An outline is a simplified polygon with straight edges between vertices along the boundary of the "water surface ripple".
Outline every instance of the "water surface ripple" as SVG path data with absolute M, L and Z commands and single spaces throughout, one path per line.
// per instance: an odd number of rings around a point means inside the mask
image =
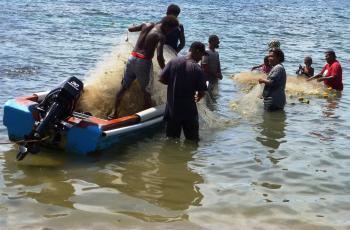
M 162 229 L 166 228 L 189 229 L 350 229 L 350 162 L 349 147 L 350 109 L 349 96 L 350 2 L 346 0 L 311 1 L 291 0 L 281 1 L 263 0 L 207 1 L 188 1 L 180 0 L 176 2 L 183 8 L 179 19 L 184 25 L 187 38 L 187 50 L 190 43 L 196 40 L 206 42 L 208 35 L 215 33 L 221 37 L 220 53 L 224 74 L 215 108 L 219 117 L 231 121 L 213 128 L 200 130 L 202 139 L 199 146 L 164 140 L 162 132 L 135 140 L 129 140 L 109 150 L 90 157 L 75 156 L 54 151 L 44 152 L 36 156 L 30 156 L 21 163 L 15 162 L 16 147 L 11 145 L 0 145 L 0 225 L 7 229 Z M 17 96 L 50 89 L 72 74 L 83 79 L 125 36 L 126 28 L 133 23 L 159 20 L 170 2 L 157 0 L 153 1 L 138 0 L 134 1 L 72 0 L 46 1 L 41 0 L 19 1 L 0 0 L 0 120 L 3 114 L 3 106 L 6 100 Z M 275 38 L 280 40 L 286 56 L 285 68 L 292 75 L 306 55 L 312 55 L 316 72 L 324 65 L 323 50 L 333 48 L 342 64 L 345 87 L 341 97 L 329 99 L 310 97 L 310 104 L 288 103 L 284 113 L 265 114 L 260 110 L 248 117 L 238 114 L 228 105 L 242 96 L 241 88 L 229 77 L 262 62 L 268 41 Z M 6 128 L 0 125 L 0 138 L 2 142 L 7 140 Z

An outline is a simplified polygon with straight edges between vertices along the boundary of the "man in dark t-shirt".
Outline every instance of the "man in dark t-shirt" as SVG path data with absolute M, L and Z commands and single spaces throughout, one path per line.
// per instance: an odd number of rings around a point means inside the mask
M 184 28 L 182 24 L 179 24 L 179 26 L 171 32 L 170 33 L 166 35 L 165 44 L 168 45 L 178 53 L 184 48 L 185 44 L 185 39 Z M 181 10 L 179 6 L 174 4 L 172 4 L 168 6 L 167 10 L 166 15 L 171 15 L 177 18 L 181 11 Z
M 198 141 L 199 137 L 198 130 L 199 130 L 198 117 L 198 113 L 196 104 L 204 95 L 207 88 L 204 75 L 198 63 L 206 53 L 204 44 L 200 42 L 192 42 L 188 55 L 183 57 L 178 57 L 170 61 L 165 67 L 160 75 L 160 82 L 167 85 L 167 103 L 164 118 L 166 122 L 166 133 L 167 137 L 179 138 L 181 134 L 181 130 L 183 129 L 186 139 Z

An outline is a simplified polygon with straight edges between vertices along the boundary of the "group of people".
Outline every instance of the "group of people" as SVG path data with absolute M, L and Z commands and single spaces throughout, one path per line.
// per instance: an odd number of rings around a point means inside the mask
M 150 80 L 153 56 L 157 52 L 157 61 L 162 70 L 159 77 L 159 81 L 167 86 L 167 100 L 164 118 L 166 125 L 166 136 L 179 139 L 182 129 L 187 140 L 199 141 L 199 133 L 198 113 L 196 103 L 204 97 L 206 91 L 213 92 L 222 78 L 219 54 L 216 49 L 219 48 L 220 40 L 218 36 L 212 34 L 208 40 L 208 50 L 204 44 L 197 41 L 192 43 L 186 56 L 177 56 L 166 64 L 163 55 L 164 45 L 168 45 L 178 54 L 185 46 L 184 28 L 177 18 L 181 11 L 178 5 L 171 4 L 167 9 L 166 15 L 159 23 L 144 23 L 140 25 L 129 27 L 128 32 L 139 32 L 139 37 L 126 65 L 120 89 L 116 95 L 114 112 L 108 116 L 110 120 L 118 117 L 118 110 L 122 97 L 133 81 L 137 79 L 143 93 L 145 109 L 152 106 L 151 94 L 146 90 Z M 265 110 L 272 111 L 283 109 L 286 103 L 285 87 L 287 76 L 284 66 L 284 54 L 280 47 L 280 42 L 275 40 L 269 43 L 269 52 L 264 60 L 264 64 L 253 67 L 252 70 L 258 69 L 267 74 L 267 77 L 258 79 L 259 84 L 265 84 L 263 92 L 264 106 Z M 309 80 L 316 79 L 337 90 L 343 90 L 341 68 L 334 51 L 330 50 L 325 52 L 327 63 L 320 73 L 313 76 L 312 60 L 309 56 L 305 58 L 305 67 L 300 66 L 298 73 L 308 76 Z
M 261 78 L 258 80 L 259 84 L 265 84 L 262 96 L 264 100 L 264 109 L 268 111 L 283 110 L 286 103 L 285 87 L 287 75 L 283 65 L 284 59 L 284 54 L 277 43 L 274 47 L 270 47 L 269 54 L 264 59 L 264 63 L 258 66 L 254 66 L 251 71 L 258 69 L 263 73 L 267 74 L 267 78 Z M 314 70 L 312 66 L 312 58 L 308 56 L 304 58 L 305 67 L 300 65 L 298 71 L 297 69 L 296 74 L 306 76 L 308 81 L 316 79 L 320 82 L 324 82 L 325 86 L 338 91 L 343 91 L 342 72 L 341 64 L 337 61 L 335 52 L 332 50 L 325 50 L 325 60 L 327 62 L 319 74 L 314 75 Z
M 152 106 L 151 96 L 147 89 L 150 79 L 153 58 L 155 53 L 157 53 L 157 61 L 162 70 L 159 77 L 159 81 L 167 86 L 167 102 L 164 117 L 166 124 L 166 134 L 168 137 L 179 138 L 183 129 L 186 139 L 197 141 L 199 140 L 198 129 L 199 131 L 198 114 L 196 103 L 202 99 L 208 89 L 213 92 L 217 86 L 218 82 L 222 77 L 219 55 L 216 50 L 219 46 L 220 41 L 218 36 L 212 34 L 208 40 L 208 49 L 206 50 L 204 44 L 198 41 L 191 44 L 189 51 L 186 56 L 178 56 L 171 60 L 165 65 L 163 54 L 164 45 L 168 45 L 178 54 L 185 46 L 184 26 L 178 22 L 177 18 L 181 11 L 179 6 L 172 4 L 168 6 L 166 15 L 159 23 L 145 23 L 127 28 L 129 32 L 138 32 L 140 33 L 135 46 L 126 64 L 124 74 L 121 85 L 121 89 L 117 92 L 115 101 L 114 112 L 107 117 L 110 119 L 114 119 L 118 117 L 118 109 L 122 98 L 127 89 L 131 86 L 132 82 L 137 79 L 142 91 L 144 95 L 144 105 L 145 109 Z M 201 61 L 201 65 L 197 64 Z
M 338 91 L 342 91 L 343 89 L 342 74 L 342 70 L 341 66 L 339 62 L 336 58 L 336 53 L 332 50 L 327 50 L 325 53 L 325 59 L 327 63 L 325 65 L 319 74 L 315 75 L 314 74 L 314 68 L 310 65 L 312 65 L 312 58 L 308 56 L 304 58 L 304 62 L 305 66 L 303 66 L 299 65 L 299 69 L 296 72 L 297 75 L 301 75 L 306 76 L 308 81 L 315 79 L 320 82 L 323 81 L 326 86 Z

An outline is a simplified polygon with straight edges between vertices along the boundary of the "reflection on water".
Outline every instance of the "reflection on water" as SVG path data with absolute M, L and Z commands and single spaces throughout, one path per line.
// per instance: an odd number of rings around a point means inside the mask
M 180 218 L 186 218 L 181 211 L 185 211 L 191 206 L 199 206 L 202 199 L 202 195 L 196 185 L 203 182 L 202 177 L 190 168 L 188 164 L 193 160 L 192 156 L 194 151 L 196 150 L 196 146 L 192 143 L 187 143 L 179 144 L 172 140 L 168 140 L 155 147 L 148 153 L 140 153 L 139 159 L 133 159 L 122 164 L 123 169 L 121 183 L 117 185 L 118 190 L 131 197 L 142 199 L 157 207 L 156 209 L 162 208 L 163 214 L 159 212 L 158 217 L 154 215 L 155 213 L 140 212 L 140 210 L 128 211 L 127 213 L 136 217 L 151 221 L 154 220 L 158 221 L 162 220 L 165 221 L 174 220 Z
M 285 137 L 286 119 L 286 115 L 284 111 L 277 111 L 275 112 L 264 112 L 262 122 L 258 124 L 259 130 L 260 128 L 260 134 L 262 135 L 257 136 L 256 139 L 258 141 L 263 145 L 272 149 L 277 150 L 281 144 L 285 142 L 283 139 Z
M 184 144 L 180 145 L 174 141 L 169 140 L 164 142 L 160 148 L 159 152 L 155 152 L 145 161 L 146 165 L 138 165 L 142 167 L 138 170 L 135 170 L 137 166 L 133 167 L 127 167 L 125 173 L 124 182 L 133 188 L 138 187 L 142 188 L 134 194 L 137 196 L 142 195 L 142 197 L 151 202 L 173 210 L 184 210 L 188 209 L 190 205 L 199 206 L 202 196 L 196 185 L 203 182 L 203 180 L 200 175 L 192 170 L 188 165 L 189 162 L 193 160 L 192 155 L 196 148 L 196 144 L 185 142 Z M 139 180 L 129 180 L 129 175 L 133 175 L 131 178 L 135 177 L 135 172 L 140 172 Z M 178 188 L 181 188 L 181 194 L 178 194 Z M 128 171 L 130 170 L 134 171 L 134 173 Z
M 203 197 L 197 185 L 203 183 L 203 178 L 196 172 L 190 166 L 197 148 L 195 144 L 186 142 L 181 143 L 171 140 L 160 140 L 157 144 L 150 140 L 146 142 L 130 146 L 122 145 L 116 150 L 111 151 L 97 157 L 80 160 L 73 156 L 43 152 L 39 155 L 32 155 L 21 163 L 15 162 L 15 154 L 13 150 L 4 153 L 5 159 L 3 179 L 5 185 L 2 191 L 3 196 L 7 197 L 6 206 L 11 209 L 19 215 L 23 210 L 33 208 L 40 215 L 39 207 L 47 205 L 59 207 L 59 211 L 41 213 L 46 217 L 53 218 L 67 216 L 74 210 L 86 212 L 111 214 L 116 213 L 132 217 L 149 222 L 165 222 L 188 219 L 186 212 L 191 206 L 200 206 Z M 28 197 L 35 202 L 28 203 Z M 16 200 L 16 205 L 12 204 L 12 200 Z
M 72 185 L 66 182 L 66 174 L 64 170 L 59 170 L 59 167 L 63 164 L 64 160 L 62 154 L 52 158 L 51 154 L 44 153 L 34 157 L 28 157 L 25 162 L 18 163 L 15 158 L 16 152 L 12 150 L 4 153 L 5 159 L 5 166 L 3 172 L 4 181 L 6 186 L 4 194 L 9 199 L 31 198 L 40 203 L 56 205 L 70 208 L 74 207 L 72 203 L 69 199 L 72 195 L 74 191 Z
M 257 98 L 260 86 L 241 101 L 241 85 L 250 79 L 255 86 L 258 80 L 241 74 L 241 82 L 229 80 L 232 74 L 248 71 L 254 65 L 261 63 L 266 51 L 266 44 L 272 39 L 279 39 L 286 56 L 284 64 L 288 75 L 292 75 L 305 56 L 312 56 L 316 73 L 324 66 L 324 49 L 333 48 L 343 66 L 343 75 L 348 77 L 350 70 L 346 61 L 350 51 L 350 29 L 349 25 L 350 1 L 303 1 L 299 0 L 263 1 L 203 1 L 194 2 L 178 0 L 182 9 L 180 21 L 185 25 L 187 45 L 196 40 L 204 41 L 213 31 L 222 38 L 222 45 L 219 51 L 224 77 L 220 84 L 220 93 L 213 113 L 206 114 L 206 118 L 215 117 L 215 123 L 201 131 L 202 140 L 197 151 L 186 145 L 166 142 L 158 136 L 142 138 L 125 143 L 94 157 L 71 156 L 67 154 L 44 152 L 36 156 L 29 156 L 21 163 L 15 162 L 15 152 L 0 147 L 0 229 L 232 229 L 349 229 L 350 201 L 350 160 L 349 149 L 350 111 L 348 78 L 344 77 L 344 91 L 340 101 L 323 89 L 323 84 L 290 77 L 287 84 L 287 96 L 286 115 L 264 114 L 261 100 Z M 80 1 L 62 0 L 59 5 L 52 1 L 40 1 L 0 0 L 0 40 L 4 41 L 0 49 L 0 121 L 2 117 L 4 101 L 14 97 L 51 89 L 69 76 L 74 75 L 81 79 L 92 74 L 105 59 L 105 55 L 111 53 L 124 37 L 126 29 L 130 24 L 160 20 L 168 3 L 164 1 L 132 1 Z M 0 140 L 7 140 L 6 128 L 0 125 Z M 233 110 L 227 105 L 234 100 L 238 108 Z M 235 123 L 221 122 L 218 114 Z M 122 60 L 111 57 L 111 66 Z M 118 84 L 117 79 L 111 74 L 111 83 Z M 101 77 L 108 73 L 101 68 Z M 98 100 L 97 94 L 91 97 Z
M 328 97 L 327 99 L 327 103 L 324 108 L 322 112 L 325 117 L 335 118 L 337 118 L 333 116 L 335 115 L 335 111 L 341 98 L 342 94 L 341 92 L 337 92 L 333 97 Z

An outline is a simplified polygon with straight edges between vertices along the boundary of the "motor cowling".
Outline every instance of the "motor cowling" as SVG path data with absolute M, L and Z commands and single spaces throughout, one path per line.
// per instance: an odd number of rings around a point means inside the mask
M 70 77 L 60 85 L 60 86 L 49 92 L 42 102 L 40 102 L 36 108 L 40 116 L 40 119 L 35 126 L 31 134 L 24 138 L 29 141 L 21 146 L 18 154 L 17 155 L 17 160 L 23 160 L 28 152 L 35 154 L 40 151 L 36 144 L 35 140 L 40 141 L 43 137 L 44 132 L 48 129 L 56 129 L 57 132 L 62 126 L 59 124 L 70 116 L 71 116 L 74 111 L 77 102 L 83 91 L 84 85 L 78 78 L 74 77 Z

